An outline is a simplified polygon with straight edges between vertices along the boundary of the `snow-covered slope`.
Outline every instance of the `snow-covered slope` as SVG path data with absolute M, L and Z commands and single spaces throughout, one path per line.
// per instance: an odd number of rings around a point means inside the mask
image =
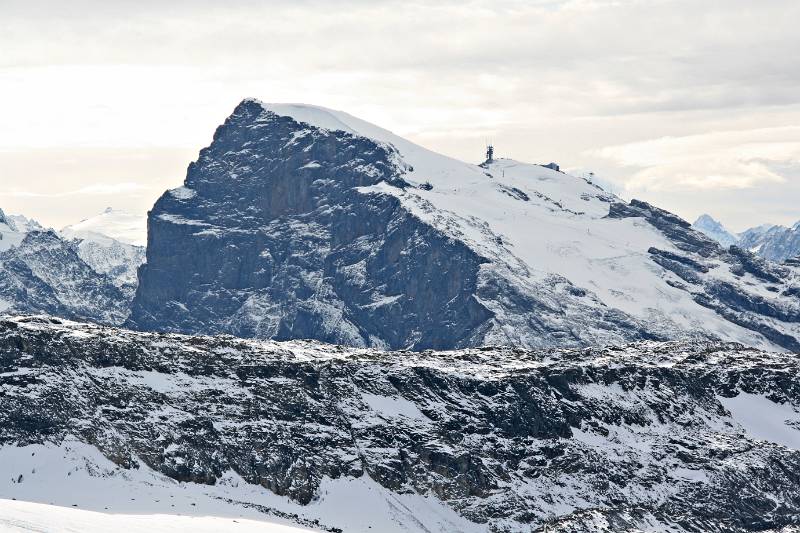
M 298 533 L 312 531 L 311 529 L 259 520 L 224 518 L 205 515 L 198 516 L 166 514 L 125 514 L 91 511 L 75 508 L 11 500 L 0 500 L 0 530 L 8 532 L 48 532 L 107 533 L 111 531 L 122 531 L 134 533 L 171 533 L 185 531 L 196 533 L 218 533 L 224 531 L 235 533 Z
M 225 530 L 236 531 L 233 519 L 292 521 L 309 528 L 353 532 L 630 532 L 767 531 L 795 524 L 800 510 L 800 365 L 796 355 L 764 352 L 730 344 L 643 342 L 621 347 L 570 350 L 472 349 L 444 352 L 384 352 L 300 341 L 280 342 L 133 332 L 42 317 L 4 317 L 0 327 L 0 497 L 116 514 L 203 515 L 232 520 Z M 166 517 L 161 524 L 186 522 Z
M 738 243 L 738 238 L 730 232 L 720 223 L 707 214 L 703 214 L 693 223 L 692 227 L 697 230 L 700 231 L 718 242 L 723 246 L 727 247 Z
M 344 344 L 422 348 L 498 344 L 522 346 L 575 346 L 615 343 L 638 339 L 715 337 L 761 347 L 800 348 L 800 299 L 793 295 L 798 281 L 796 270 L 765 265 L 743 253 L 726 251 L 681 219 L 642 202 L 626 204 L 586 179 L 503 158 L 478 166 L 437 154 L 345 113 L 308 105 L 268 104 L 246 99 L 217 131 L 214 141 L 190 167 L 185 186 L 165 194 L 151 212 L 148 260 L 129 324 L 137 328 L 192 332 L 227 332 L 247 336 L 283 338 L 311 337 Z
M 80 257 L 96 271 L 106 275 L 131 299 L 134 295 L 138 281 L 138 269 L 145 260 L 146 228 L 146 218 L 110 208 L 107 208 L 103 213 L 62 229 L 60 235 L 74 243 Z
M 77 223 L 67 226 L 61 230 L 61 233 L 72 238 L 84 238 L 98 235 L 103 235 L 123 243 L 141 247 L 145 246 L 147 233 L 146 225 L 147 221 L 146 216 L 133 214 L 109 207 L 100 214 Z

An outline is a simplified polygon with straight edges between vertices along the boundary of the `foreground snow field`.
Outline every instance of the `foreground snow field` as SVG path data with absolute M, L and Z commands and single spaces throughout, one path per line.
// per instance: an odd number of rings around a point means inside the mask
M 157 531 L 191 526 L 192 531 L 221 531 L 237 520 L 242 531 L 328 531 L 333 523 L 347 531 L 374 531 L 397 532 L 408 531 L 406 525 L 415 523 L 429 531 L 484 531 L 482 527 L 470 523 L 433 498 L 394 494 L 368 478 L 324 480 L 319 490 L 319 498 L 305 506 L 275 494 L 258 485 L 249 484 L 233 471 L 228 471 L 213 485 L 178 482 L 140 463 L 133 469 L 122 469 L 102 455 L 96 448 L 70 437 L 58 445 L 0 446 L 0 497 L 5 499 L 0 507 L 0 516 L 8 516 L 3 509 L 18 501 L 37 502 L 44 517 L 69 518 L 96 528 L 89 531 L 107 531 L 106 525 L 126 523 L 129 517 L 139 517 L 130 522 L 135 531 Z M 74 509 L 84 513 L 69 514 Z
M 196 533 L 217 533 L 223 531 L 234 533 L 300 533 L 312 530 L 302 528 L 260 521 L 203 516 L 151 515 L 131 515 L 104 513 L 37 503 L 0 499 L 0 531 L 23 532 L 106 533 L 110 531 L 120 530 L 130 533 L 173 533 L 177 531 L 190 531 Z

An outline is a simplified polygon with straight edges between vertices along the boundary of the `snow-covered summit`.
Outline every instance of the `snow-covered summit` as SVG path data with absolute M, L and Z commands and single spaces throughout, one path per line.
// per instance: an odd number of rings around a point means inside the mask
M 7 214 L 0 208 L 0 252 L 19 246 L 26 234 L 32 231 L 41 231 L 45 229 L 36 221 L 21 215 Z
M 130 245 L 141 246 L 146 246 L 146 216 L 129 213 L 125 211 L 107 207 L 102 213 L 65 227 L 61 230 L 62 234 L 70 238 L 79 238 L 103 241 L 104 236 Z
M 526 346 L 582 346 L 654 338 L 720 338 L 763 347 L 800 348 L 800 306 L 791 295 L 798 280 L 794 271 L 762 264 L 744 252 L 723 249 L 678 217 L 642 202 L 627 203 L 585 178 L 509 159 L 496 159 L 477 166 L 433 152 L 391 132 L 340 111 L 300 104 L 268 104 L 247 98 L 217 130 L 213 141 L 189 167 L 184 186 L 165 193 L 150 212 L 150 247 L 129 323 L 135 328 L 276 338 L 311 338 L 343 344 L 390 347 L 445 348 L 491 344 Z

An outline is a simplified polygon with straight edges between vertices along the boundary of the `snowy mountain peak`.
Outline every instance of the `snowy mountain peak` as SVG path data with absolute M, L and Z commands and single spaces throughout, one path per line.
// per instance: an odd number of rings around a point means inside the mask
M 42 231 L 46 229 L 36 220 L 20 215 L 7 215 L 6 217 L 10 225 L 20 232 L 25 233 L 33 231 Z
M 697 226 L 701 226 L 709 228 L 718 229 L 722 228 L 722 225 L 708 214 L 703 214 L 697 218 L 693 225 Z
M 137 273 L 139 266 L 145 261 L 146 225 L 146 218 L 109 207 L 100 214 L 64 228 L 60 232 L 63 237 L 72 242 L 81 258 L 97 272 L 108 276 L 112 281 L 128 298 L 132 298 L 138 283 Z
M 726 247 L 738 243 L 738 238 L 730 232 L 719 222 L 707 214 L 703 214 L 696 220 L 692 226 Z
M 0 252 L 10 249 L 19 245 L 25 237 L 25 231 L 18 230 L 17 225 L 14 223 L 13 216 L 7 215 L 0 209 Z
M 676 216 L 642 202 L 627 203 L 588 180 L 539 165 L 501 158 L 481 167 L 438 154 L 347 113 L 310 105 L 265 103 L 246 98 L 216 131 L 212 142 L 189 167 L 184 187 L 166 192 L 150 211 L 148 263 L 140 271 L 140 284 L 128 324 L 135 328 L 187 332 L 224 333 L 263 338 L 311 338 L 348 345 L 424 349 L 488 344 L 526 346 L 581 346 L 657 338 L 721 338 L 764 347 L 800 348 L 800 305 L 791 295 L 796 279 L 791 271 L 763 264 L 745 252 L 723 249 Z

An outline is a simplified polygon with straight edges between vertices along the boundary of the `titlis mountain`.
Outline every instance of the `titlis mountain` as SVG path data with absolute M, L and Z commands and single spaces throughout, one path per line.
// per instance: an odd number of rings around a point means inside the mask
M 250 518 L 317 531 L 672 531 L 796 531 L 800 516 L 800 262 L 758 255 L 761 249 L 706 222 L 695 225 L 642 201 L 625 202 L 590 181 L 542 166 L 495 158 L 475 166 L 434 153 L 345 113 L 311 106 L 263 103 L 249 98 L 241 102 L 190 166 L 183 186 L 163 193 L 149 213 L 146 253 L 133 239 L 111 235 L 120 218 L 111 212 L 56 233 L 7 215 L 0 222 L 0 417 L 0 497 L 111 513 L 172 514 Z
M 213 141 L 189 167 L 184 186 L 164 193 L 149 213 L 147 257 L 127 324 L 131 329 L 277 339 L 312 339 L 343 345 L 395 349 L 449 349 L 487 345 L 505 345 L 525 348 L 594 346 L 642 340 L 719 339 L 770 349 L 800 349 L 800 271 L 794 266 L 767 262 L 740 248 L 724 248 L 676 216 L 641 201 L 626 203 L 586 180 L 540 166 L 501 159 L 480 166 L 466 164 L 428 151 L 347 114 L 308 106 L 271 106 L 245 99 L 216 132 Z

